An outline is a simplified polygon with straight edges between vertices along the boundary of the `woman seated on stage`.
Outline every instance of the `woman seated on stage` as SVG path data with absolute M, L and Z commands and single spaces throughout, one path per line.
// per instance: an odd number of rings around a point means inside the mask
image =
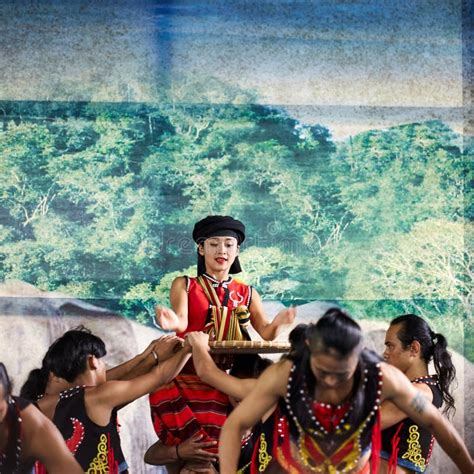
M 0 362 L 0 473 L 13 474 L 30 473 L 36 460 L 40 460 L 51 474 L 81 474 L 83 471 L 68 449 L 61 435 L 53 423 L 28 401 L 11 395 L 11 384 L 4 364 Z
M 295 316 L 295 308 L 284 308 L 270 322 L 265 314 L 260 297 L 252 287 L 231 276 L 241 271 L 238 255 L 240 247 L 245 238 L 245 227 L 241 222 L 228 216 L 209 216 L 194 225 L 193 238 L 197 244 L 197 277 L 182 276 L 173 281 L 170 291 L 170 300 L 172 309 L 161 306 L 156 307 L 156 321 L 162 329 L 175 331 L 180 338 L 192 331 L 208 332 L 213 340 L 244 340 L 249 339 L 246 327 L 251 324 L 264 340 L 274 340 L 282 325 L 292 323 Z M 166 445 L 172 447 L 198 436 L 203 442 L 218 441 L 221 428 L 227 416 L 228 396 L 205 383 L 197 376 L 191 361 L 176 379 L 150 396 L 152 420 L 159 440 Z M 220 355 L 216 362 L 221 369 L 228 369 L 231 365 L 231 358 Z
M 193 361 L 197 374 L 201 380 L 228 395 L 230 404 L 234 408 L 252 389 L 263 370 L 272 364 L 271 360 L 263 358 L 256 354 L 240 354 L 235 357 L 232 368 L 228 374 L 217 366 L 209 353 L 209 335 L 202 332 L 191 332 L 186 335 L 186 343 L 190 344 L 192 348 Z M 216 448 L 217 441 L 201 441 L 201 437 L 195 436 L 174 446 L 166 446 L 159 441 L 150 447 L 145 455 L 145 462 L 154 465 L 160 465 L 165 464 L 169 473 L 178 473 L 193 472 L 194 467 L 204 470 L 203 463 L 207 463 L 207 467 L 212 473 L 217 471 L 209 464 L 218 460 L 216 454 L 211 451 Z M 239 462 L 239 473 L 249 472 L 250 462 L 258 469 L 265 460 L 261 456 L 259 461 L 258 452 L 261 442 L 265 443 L 265 435 L 270 444 L 274 426 L 271 421 L 270 416 L 274 408 L 267 413 L 255 429 L 245 434 L 242 439 L 242 449 Z
M 276 402 L 280 405 L 274 439 L 273 456 L 268 472 L 279 472 L 307 473 L 311 472 L 330 473 L 377 473 L 380 453 L 380 403 L 385 400 L 391 401 L 417 423 L 429 428 L 444 449 L 464 474 L 473 474 L 474 464 L 462 440 L 454 428 L 422 394 L 414 388 L 405 375 L 396 368 L 380 361 L 375 354 L 363 349 L 362 331 L 357 323 L 340 309 L 330 309 L 314 324 L 309 325 L 295 336 L 290 334 L 292 349 L 287 358 L 269 368 L 262 374 L 253 390 L 230 415 L 222 430 L 219 449 L 220 473 L 236 473 L 240 449 L 240 435 L 257 423 Z
M 454 411 L 454 401 L 450 388 L 455 378 L 455 371 L 450 354 L 447 350 L 447 341 L 442 334 L 434 333 L 424 319 L 412 314 L 407 314 L 396 318 L 391 322 L 385 338 L 385 347 L 384 358 L 386 362 L 396 367 L 404 373 L 412 383 L 414 388 L 438 409 L 445 401 L 445 407 L 443 411 L 447 414 Z M 400 474 L 404 473 L 425 472 L 430 459 L 434 442 L 434 438 L 430 431 L 424 428 L 407 416 L 391 402 L 382 403 L 382 444 L 380 473 Z M 429 375 L 428 365 L 432 360 L 434 364 L 435 374 Z
M 156 353 L 156 366 L 147 373 L 129 380 L 107 380 L 103 356 L 107 353 L 103 341 L 86 330 L 69 330 L 49 348 L 46 358 L 49 362 L 49 370 L 74 386 L 58 394 L 46 394 L 38 402 L 39 406 L 47 406 L 49 411 L 54 414 L 53 421 L 59 429 L 69 448 L 76 458 L 84 471 L 105 472 L 113 474 L 120 472 L 120 464 L 122 458 L 119 438 L 116 425 L 116 413 L 120 407 L 156 389 L 159 385 L 167 382 L 177 375 L 190 356 L 190 350 L 182 349 L 175 353 L 177 344 L 182 344 L 178 337 L 165 337 L 154 346 Z

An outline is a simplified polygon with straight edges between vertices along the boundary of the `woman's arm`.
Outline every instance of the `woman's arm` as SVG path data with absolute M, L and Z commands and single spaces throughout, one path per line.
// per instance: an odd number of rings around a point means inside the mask
M 65 473 L 78 474 L 84 473 L 72 454 L 67 447 L 60 433 L 54 424 L 35 407 L 31 405 L 21 411 L 21 413 L 24 424 L 23 434 L 25 442 L 25 457 L 39 460 L 45 467 L 49 474 L 63 474 Z
M 146 374 L 135 378 L 131 380 L 106 382 L 99 386 L 86 391 L 85 402 L 88 415 L 94 422 L 100 425 L 104 425 L 109 422 L 111 409 L 131 402 L 142 396 L 155 390 L 161 385 L 169 382 L 180 372 L 190 357 L 191 354 L 189 346 L 181 349 L 174 355 L 156 366 Z M 174 341 L 167 340 L 165 343 L 175 345 Z
M 294 320 L 296 313 L 296 309 L 293 307 L 282 309 L 270 323 L 265 314 L 260 296 L 254 288 L 252 294 L 252 300 L 249 309 L 251 316 L 251 323 L 253 327 L 264 340 L 274 340 L 278 335 L 281 326 L 287 324 L 291 324 Z
M 428 402 L 424 395 L 411 384 L 404 374 L 394 367 L 386 364 L 382 363 L 383 380 L 382 397 L 391 401 L 410 418 L 425 428 L 433 434 L 443 449 L 454 462 L 463 474 L 472 474 L 474 471 L 474 463 L 462 439 L 450 422 L 445 418 L 441 414 L 432 404 Z
M 156 365 L 157 361 L 163 361 L 172 356 L 181 345 L 183 340 L 172 335 L 168 335 L 152 341 L 144 351 L 128 361 L 114 368 L 107 370 L 107 381 L 114 380 L 130 380 L 139 376 L 147 373 Z M 168 345 L 164 346 L 163 341 L 171 340 L 175 341 L 175 347 Z M 162 350 L 166 347 L 166 351 Z
M 154 358 L 151 352 L 153 349 L 155 344 L 159 339 L 151 342 L 145 350 L 131 359 L 117 366 L 107 370 L 107 381 L 114 380 L 121 380 L 125 378 L 129 379 L 142 374 L 134 373 L 138 366 L 144 366 L 148 364 L 144 364 L 149 357 L 151 363 L 149 367 L 150 369 L 153 365 Z
M 219 447 L 220 470 L 221 474 L 236 474 L 237 468 L 241 447 L 241 437 L 244 432 L 254 426 L 277 402 L 280 397 L 284 396 L 291 367 L 291 361 L 282 361 L 270 367 L 262 374 L 254 388 L 232 412 L 225 423 L 221 432 Z
M 168 446 L 163 444 L 159 441 L 158 441 L 148 448 L 144 456 L 144 462 L 151 465 L 162 465 L 180 461 L 179 460 L 176 451 L 176 446 Z
M 172 331 L 179 333 L 186 330 L 188 323 L 188 298 L 185 277 L 178 277 L 173 282 L 170 291 L 170 301 L 172 309 L 159 305 L 155 309 L 156 322 L 162 329 Z
M 240 379 L 230 375 L 224 371 L 219 369 L 214 362 L 209 353 L 209 335 L 202 332 L 191 332 L 186 335 L 186 339 L 192 347 L 193 363 L 197 373 L 201 380 L 224 393 L 235 398 L 242 399 L 252 390 L 258 379 Z
M 407 417 L 406 413 L 400 410 L 392 401 L 386 400 L 381 405 L 381 429 L 383 430 L 388 428 L 402 421 Z M 433 395 L 430 389 L 426 384 L 412 384 L 414 388 L 424 395 L 428 402 L 432 402 Z

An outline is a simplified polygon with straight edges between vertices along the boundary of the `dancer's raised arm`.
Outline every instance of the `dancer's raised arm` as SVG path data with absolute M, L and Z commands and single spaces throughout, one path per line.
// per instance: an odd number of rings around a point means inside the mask
M 155 312 L 156 322 L 162 329 L 179 333 L 184 332 L 188 324 L 188 298 L 186 288 L 186 277 L 177 277 L 173 282 L 170 291 L 170 298 L 171 308 L 160 305 L 155 307 Z
M 271 322 L 266 315 L 263 306 L 260 296 L 257 291 L 253 288 L 252 296 L 252 300 L 250 305 L 251 323 L 253 327 L 264 340 L 274 340 L 278 335 L 282 326 L 292 324 L 296 315 L 296 307 L 285 308 L 278 312 Z

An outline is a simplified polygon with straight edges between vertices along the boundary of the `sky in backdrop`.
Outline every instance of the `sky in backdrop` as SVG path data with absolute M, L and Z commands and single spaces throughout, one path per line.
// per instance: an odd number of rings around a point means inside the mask
M 174 87 L 182 77 L 190 83 L 215 78 L 226 84 L 251 91 L 257 102 L 283 108 L 301 121 L 328 125 L 336 138 L 343 138 L 362 130 L 433 118 L 441 118 L 458 130 L 462 130 L 463 76 L 461 0 L 313 0 L 222 0 L 175 1 L 155 2 L 144 0 L 93 1 L 89 0 L 48 1 L 4 0 L 0 6 L 0 28 L 4 39 L 0 59 L 0 100 L 52 100 L 141 101 L 158 100 L 157 87 Z

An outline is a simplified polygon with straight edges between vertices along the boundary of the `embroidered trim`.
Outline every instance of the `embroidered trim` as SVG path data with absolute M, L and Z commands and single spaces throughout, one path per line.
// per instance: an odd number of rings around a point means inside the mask
M 428 375 L 426 376 L 418 377 L 414 379 L 411 380 L 411 383 L 419 384 L 423 384 L 435 386 L 439 386 L 438 377 L 437 375 Z
M 76 418 L 71 417 L 70 419 L 72 423 L 73 427 L 73 432 L 70 438 L 66 440 L 66 444 L 69 450 L 72 454 L 76 454 L 77 450 L 81 444 L 84 438 L 85 432 L 84 425 Z
M 417 425 L 411 425 L 409 428 L 409 437 L 407 440 L 408 446 L 408 450 L 402 455 L 402 459 L 407 459 L 420 468 L 424 470 L 426 466 L 426 460 L 423 458 L 421 445 L 419 441 L 420 435 Z
M 108 474 L 109 472 L 108 460 L 107 451 L 107 437 L 105 434 L 101 434 L 99 443 L 97 449 L 98 449 L 96 457 L 92 460 L 86 473 L 87 474 Z
M 9 419 L 11 415 L 13 418 L 8 420 L 9 428 L 14 434 L 14 430 L 12 428 L 15 421 L 15 417 L 18 424 L 18 430 L 17 437 L 15 442 L 14 449 L 15 463 L 13 467 L 13 472 L 16 472 L 20 464 L 20 459 L 22 447 L 21 439 L 22 429 L 22 420 L 19 408 L 17 404 L 13 398 L 9 395 L 8 402 L 9 403 L 7 415 Z M 6 452 L 0 454 L 0 472 L 2 472 L 2 469 L 6 463 L 9 446 L 10 446 L 7 439 Z
M 285 398 L 286 408 L 298 431 L 298 437 L 296 444 L 299 459 L 310 471 L 319 473 L 336 472 L 344 473 L 349 472 L 356 467 L 362 456 L 361 437 L 372 418 L 376 416 L 380 406 L 381 389 L 383 384 L 381 367 L 379 362 L 376 366 L 378 375 L 376 398 L 372 409 L 365 419 L 346 440 L 341 440 L 340 445 L 334 451 L 329 454 L 323 451 L 316 438 L 331 436 L 317 419 L 313 412 L 309 410 L 309 415 L 315 427 L 305 432 L 291 407 L 290 398 L 291 386 L 296 365 L 292 366 L 288 380 L 287 393 Z M 277 452 L 279 462 L 288 470 L 296 473 L 295 468 L 279 446 Z M 336 427 L 334 433 L 341 432 L 343 428 L 349 431 L 351 427 L 344 422 L 347 417 L 347 412 Z M 304 403 L 307 398 L 312 400 L 306 386 L 297 394 Z M 278 435 L 283 438 L 287 429 L 280 420 L 278 424 Z M 364 386 L 368 380 L 368 370 L 364 369 Z
M 260 444 L 258 452 L 259 453 L 258 457 L 259 465 L 259 472 L 264 472 L 272 459 L 272 457 L 268 452 L 268 444 L 265 438 L 265 434 L 261 432 L 260 440 Z

